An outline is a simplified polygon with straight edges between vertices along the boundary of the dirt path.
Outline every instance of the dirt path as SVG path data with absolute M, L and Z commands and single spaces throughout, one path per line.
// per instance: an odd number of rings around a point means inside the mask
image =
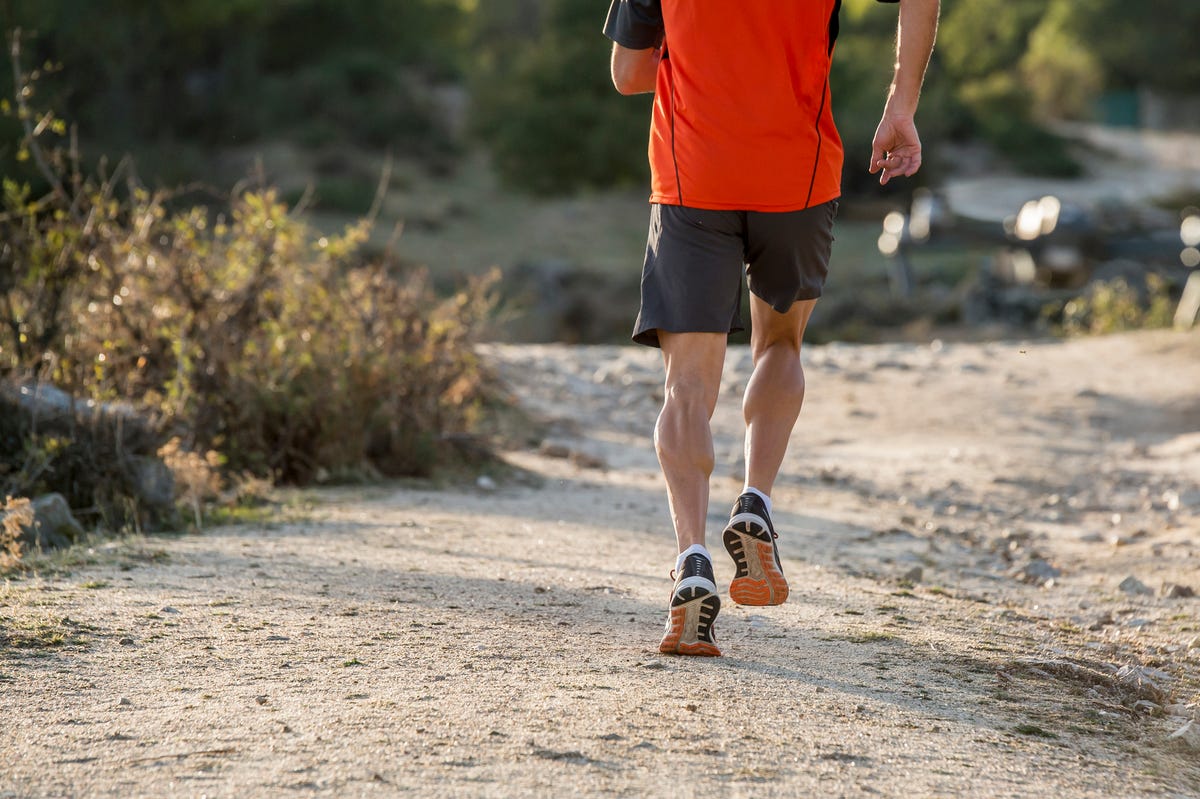
M 421 485 L 317 492 L 290 509 L 291 521 L 111 544 L 0 589 L 0 796 L 498 796 L 539 795 L 1200 797 L 1200 721 L 1180 734 L 1200 703 L 1200 599 L 1163 597 L 1164 582 L 1200 588 L 1200 335 L 1145 334 L 1065 343 L 811 348 L 807 355 L 810 396 L 774 501 L 793 599 L 774 610 L 725 606 L 716 628 L 725 657 L 698 661 L 657 655 L 674 550 L 648 435 L 660 395 L 655 353 L 614 348 L 494 347 L 488 352 L 551 434 L 508 457 L 521 470 L 492 489 L 436 490 Z M 737 394 L 748 374 L 748 353 L 736 349 L 715 423 L 719 463 L 711 519 L 717 529 L 740 485 Z M 728 582 L 733 566 L 718 556 L 718 582 Z M 1154 595 L 1127 592 L 1131 575 Z

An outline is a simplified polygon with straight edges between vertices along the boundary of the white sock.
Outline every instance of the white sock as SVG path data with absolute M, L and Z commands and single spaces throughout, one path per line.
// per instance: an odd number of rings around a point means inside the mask
M 676 572 L 681 571 L 685 559 L 692 554 L 701 554 L 712 563 L 711 555 L 704 545 L 694 544 L 678 555 L 675 568 Z
M 768 513 L 770 515 L 772 508 L 770 497 L 758 489 L 748 485 L 747 484 L 744 488 L 742 493 L 752 493 L 758 496 L 763 502 Z

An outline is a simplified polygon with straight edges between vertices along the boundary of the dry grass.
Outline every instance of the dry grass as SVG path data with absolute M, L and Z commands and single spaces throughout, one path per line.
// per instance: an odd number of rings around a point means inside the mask
M 1158 714 L 1171 699 L 1169 675 L 1159 670 L 1137 665 L 1117 666 L 1109 663 L 1064 659 L 1025 658 L 1013 662 L 1002 671 L 1008 674 L 1020 674 L 1058 683 L 1105 709 L 1134 714 Z
M 22 544 L 20 538 L 23 529 L 34 524 L 35 519 L 31 503 L 28 499 L 7 497 L 0 510 L 2 522 L 0 522 L 0 572 L 8 571 L 20 563 L 22 554 Z

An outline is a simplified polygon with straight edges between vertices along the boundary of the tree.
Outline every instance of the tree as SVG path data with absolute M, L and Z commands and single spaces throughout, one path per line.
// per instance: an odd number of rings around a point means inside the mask
M 1021 79 L 1033 99 L 1033 107 L 1038 116 L 1044 118 L 1085 118 L 1102 89 L 1104 79 L 1103 66 L 1092 48 L 1085 44 L 1074 29 L 1074 21 L 1078 14 L 1078 4 L 1072 0 L 1055 0 L 1029 36 L 1028 48 L 1020 60 Z
M 1106 86 L 1111 89 L 1130 89 L 1148 87 L 1171 92 L 1194 94 L 1200 82 L 1200 49 L 1197 45 L 1197 33 L 1200 29 L 1200 4 L 1192 0 L 1144 0 L 1134 3 L 1117 0 L 1054 0 L 1055 5 L 1066 5 L 1071 8 L 1063 27 L 1080 41 L 1088 43 L 1097 61 L 1103 65 Z
M 475 71 L 476 127 L 490 147 L 499 173 L 509 184 L 540 193 L 556 193 L 587 187 L 646 183 L 648 174 L 646 144 L 648 135 L 650 99 L 620 97 L 609 79 L 608 59 L 611 46 L 599 31 L 603 20 L 593 0 L 547 0 L 538 16 L 492 13 L 487 21 L 490 29 L 519 30 L 524 24 L 535 31 L 508 41 L 481 36 Z

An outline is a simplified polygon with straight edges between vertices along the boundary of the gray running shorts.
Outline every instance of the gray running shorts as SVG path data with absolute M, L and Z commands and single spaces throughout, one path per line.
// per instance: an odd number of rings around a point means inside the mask
M 641 288 L 641 305 L 632 340 L 648 346 L 659 346 L 658 331 L 735 333 L 745 329 L 740 314 L 743 269 L 750 291 L 781 313 L 787 312 L 795 301 L 819 299 L 826 278 L 833 239 L 832 230 L 838 204 L 835 200 L 803 210 L 788 212 L 733 211 L 697 209 L 682 206 L 653 204 Z

